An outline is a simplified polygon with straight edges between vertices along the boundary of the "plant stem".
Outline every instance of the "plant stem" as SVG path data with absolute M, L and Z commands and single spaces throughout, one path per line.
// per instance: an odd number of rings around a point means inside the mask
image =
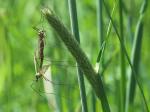
M 101 46 L 104 40 L 103 31 L 104 33 L 103 28 L 103 18 L 102 14 L 103 16 L 102 11 L 103 13 L 102 8 L 103 10 L 102 5 L 102 0 L 98 0 L 97 13 L 97 17 L 98 31 L 98 36 L 100 40 L 100 46 Z
M 121 60 L 121 73 L 120 88 L 120 92 L 121 96 L 120 100 L 122 100 L 120 102 L 121 106 L 120 104 L 121 110 L 121 112 L 124 112 L 125 110 L 125 101 L 126 97 L 125 99 L 126 95 L 126 74 L 125 61 L 124 52 L 121 46 L 120 45 Z M 123 18 L 122 7 L 123 5 L 122 0 L 119 0 L 119 15 L 120 29 L 120 36 L 123 43 L 124 43 L 124 39 L 123 28 Z
M 74 0 L 68 0 L 70 14 L 71 24 L 72 31 L 74 36 L 78 42 L 79 44 L 80 42 L 80 38 L 79 34 L 78 21 L 77 16 L 76 1 Z M 83 73 L 79 67 L 77 69 L 78 72 L 77 73 L 78 80 L 80 91 L 81 102 L 82 108 L 82 112 L 88 112 L 87 105 L 86 95 L 85 86 L 84 80 Z
M 96 97 L 94 92 L 92 90 L 91 93 L 91 97 L 92 95 L 91 99 L 92 105 L 92 110 L 91 108 L 92 112 L 96 112 Z
M 98 71 L 97 71 L 98 73 L 100 66 L 102 70 L 103 68 L 103 64 L 104 60 L 101 60 L 101 63 L 99 62 L 101 57 L 102 52 L 100 51 L 102 51 L 101 48 L 103 44 L 104 39 L 103 34 L 103 23 L 102 8 L 102 0 L 97 0 L 97 28 L 98 32 L 97 30 L 98 34 L 98 38 L 100 41 L 99 45 L 100 47 L 99 46 L 100 52 L 98 55 L 99 60 L 98 58 L 96 64 L 98 64 Z M 93 96 L 95 95 L 92 91 L 92 99 L 93 109 L 92 107 L 93 111 L 94 112 L 96 111 L 96 97 Z M 103 74 L 100 75 L 103 76 Z

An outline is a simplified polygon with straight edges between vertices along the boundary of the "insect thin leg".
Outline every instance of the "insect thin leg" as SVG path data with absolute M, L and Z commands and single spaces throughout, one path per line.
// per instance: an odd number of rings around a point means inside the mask
M 35 92 L 41 96 L 43 95 L 39 94 L 41 93 L 37 91 L 33 86 L 34 82 L 32 82 L 32 84 L 30 86 Z
M 38 71 L 37 70 L 37 64 L 36 53 L 34 56 L 34 64 L 36 73 L 36 75 Z

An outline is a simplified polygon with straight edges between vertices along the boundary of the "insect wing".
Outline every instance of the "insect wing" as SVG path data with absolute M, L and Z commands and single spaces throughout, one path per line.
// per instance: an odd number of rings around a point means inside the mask
M 51 66 L 57 66 L 58 68 L 61 67 L 65 67 L 74 68 L 79 67 L 79 65 L 78 67 L 74 61 L 58 60 L 50 60 L 46 58 L 44 58 L 43 62 L 44 60 L 44 64 L 47 64 Z
M 41 72 L 43 75 L 44 75 L 46 71 L 47 71 L 50 66 L 49 64 L 47 65 L 43 65 Z
M 46 100 L 52 101 L 49 99 L 53 99 L 56 98 L 60 100 L 60 102 L 65 102 L 65 104 L 73 102 L 70 100 L 75 98 L 72 97 L 77 97 L 79 96 L 78 89 L 77 80 L 73 79 L 73 81 L 68 81 L 69 78 L 73 78 L 74 77 L 70 77 L 66 76 L 69 74 L 65 74 L 65 76 L 63 76 L 64 74 L 57 75 L 53 74 L 53 70 L 51 69 L 50 65 L 44 65 L 42 69 L 43 74 L 44 73 L 42 78 L 40 78 L 38 82 L 35 82 L 34 87 L 35 91 L 42 97 L 48 99 Z M 75 90 L 77 94 L 78 92 L 77 96 L 75 96 L 72 94 Z M 57 70 L 61 70 L 63 69 L 59 69 L 57 66 Z M 74 80 L 75 82 L 75 83 L 73 82 Z M 42 79 L 43 77 L 43 81 Z

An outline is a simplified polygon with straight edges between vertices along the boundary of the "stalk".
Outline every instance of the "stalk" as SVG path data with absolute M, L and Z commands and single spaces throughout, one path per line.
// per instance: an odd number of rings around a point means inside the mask
M 92 91 L 91 96 L 92 107 L 91 111 L 92 109 L 92 112 L 96 112 L 96 97 L 94 92 L 92 90 L 91 93 Z
M 102 8 L 103 10 L 102 5 L 102 0 L 98 0 L 97 13 L 97 17 L 98 31 L 98 36 L 100 40 L 100 46 L 101 46 L 104 40 L 104 36 L 103 31 L 104 33 L 103 28 L 103 12 Z
M 121 108 L 121 112 L 124 112 L 125 110 L 125 101 L 126 97 L 125 99 L 126 95 L 126 72 L 125 61 L 124 52 L 121 46 L 120 45 L 121 60 L 121 73 L 120 88 L 120 97 L 121 95 L 120 102 L 120 106 L 119 107 Z M 122 9 L 123 5 L 122 0 L 119 0 L 119 15 L 120 29 L 120 36 L 123 43 L 124 43 L 124 39 L 123 28 L 123 13 Z
M 106 36 L 101 45 L 101 48 L 100 48 L 96 62 L 96 67 L 98 73 L 99 71 L 99 63 L 101 62 L 106 46 L 106 44 L 108 41 L 112 27 L 112 24 L 110 19 L 109 22 L 107 29 Z M 111 14 L 112 17 L 113 15 L 117 5 L 117 3 L 115 0 L 114 4 Z M 102 71 L 101 73 L 103 73 Z M 98 66 L 98 67 L 97 68 L 97 66 Z
M 79 34 L 78 21 L 77 16 L 76 1 L 74 0 L 68 0 L 70 14 L 71 26 L 72 32 L 74 36 L 80 45 L 80 38 Z M 86 95 L 85 86 L 83 73 L 79 67 L 77 67 L 77 69 L 78 73 L 77 71 L 78 82 L 80 90 L 81 103 L 82 107 L 82 112 L 88 112 L 87 104 Z M 78 63 L 77 64 L 78 66 Z
M 67 29 L 63 24 L 50 9 L 46 8 L 45 7 L 42 11 L 45 17 L 48 22 L 58 34 L 60 38 L 64 43 L 70 52 L 76 60 L 78 64 L 83 72 L 85 76 L 93 88 L 93 89 L 98 97 L 101 101 L 103 111 L 106 112 L 110 112 L 110 108 L 108 102 L 105 91 L 104 92 L 104 87 L 102 81 L 100 76 L 99 78 L 99 74 L 96 73 L 89 60 L 86 55 L 80 47 L 78 42 L 76 41 L 74 37 Z
M 102 0 L 97 0 L 97 5 L 98 3 L 97 8 L 97 27 L 98 31 L 97 31 L 98 33 L 98 37 L 100 41 L 100 45 L 99 43 L 100 47 L 101 50 L 101 47 L 103 44 L 104 39 L 103 34 L 104 30 L 103 32 L 103 18 L 102 14 L 103 16 L 102 11 L 103 13 L 102 8 Z M 92 91 L 92 102 L 93 106 L 92 104 L 93 108 L 92 107 L 93 111 L 94 112 L 96 111 L 96 98 L 94 93 Z M 101 65 L 99 61 L 98 61 L 98 59 L 96 63 L 98 64 L 98 70 L 99 68 L 99 64 L 102 70 L 103 68 L 103 63 L 104 61 L 105 60 L 101 61 Z M 103 74 L 100 75 L 103 76 Z M 98 56 L 99 58 L 99 53 Z

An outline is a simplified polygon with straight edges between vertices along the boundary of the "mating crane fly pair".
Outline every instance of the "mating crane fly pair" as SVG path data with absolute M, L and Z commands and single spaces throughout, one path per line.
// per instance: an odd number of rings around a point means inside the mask
M 64 89 L 66 86 L 67 90 L 69 88 L 74 88 L 75 91 L 75 89 L 74 85 L 73 85 L 66 83 L 59 82 L 59 84 L 57 81 L 57 83 L 50 80 L 45 76 L 44 76 L 46 72 L 50 66 L 50 65 L 54 65 L 53 64 L 60 67 L 61 69 L 61 67 L 66 69 L 66 67 L 71 67 L 76 68 L 77 66 L 78 65 L 74 65 L 70 66 L 70 64 L 67 65 L 68 62 L 66 61 L 55 61 L 51 60 L 51 61 L 44 65 L 43 62 L 44 64 L 44 50 L 46 42 L 45 41 L 46 33 L 45 35 L 46 31 L 45 30 L 37 28 L 38 27 L 34 27 L 32 28 L 38 32 L 38 45 L 35 51 L 34 56 L 34 60 L 35 72 L 36 72 L 35 76 L 35 80 L 36 82 L 40 81 L 38 80 L 42 78 L 46 81 L 47 81 L 56 86 L 56 85 L 59 86 L 63 86 Z M 33 89 L 33 82 L 31 85 L 31 88 L 41 96 L 42 95 L 38 93 L 41 92 L 43 92 L 39 90 L 38 92 L 34 87 Z M 47 92 L 46 93 L 52 94 L 54 93 Z
M 34 27 L 32 28 L 38 32 L 38 46 L 36 52 L 35 50 L 34 58 L 34 62 L 36 74 L 35 78 L 36 76 L 36 82 L 42 77 L 43 78 L 48 81 L 49 81 L 44 75 L 44 74 L 48 68 L 50 66 L 48 65 L 43 65 L 44 55 L 44 49 L 46 41 L 45 43 L 45 38 L 46 34 L 45 36 L 45 30 L 41 29 L 36 28 L 38 27 Z M 40 60 L 38 64 L 38 58 Z

